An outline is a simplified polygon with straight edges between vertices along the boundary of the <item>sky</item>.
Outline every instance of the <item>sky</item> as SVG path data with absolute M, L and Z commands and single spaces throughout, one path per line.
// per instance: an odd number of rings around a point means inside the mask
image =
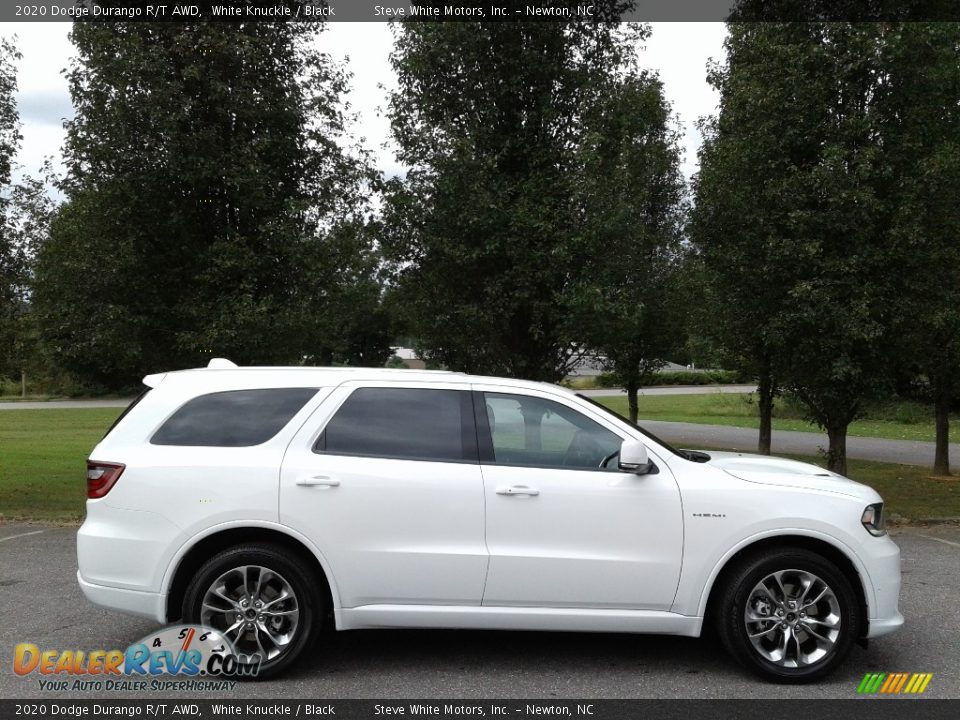
M 16 161 L 20 167 L 16 175 L 37 174 L 45 159 L 52 157 L 55 169 L 62 171 L 60 153 L 64 135 L 63 122 L 74 114 L 63 70 L 69 66 L 73 51 L 68 35 L 71 25 L 65 22 L 0 23 L 0 36 L 17 36 L 17 44 L 22 53 L 18 76 L 18 105 L 22 126 L 23 142 Z M 641 65 L 659 72 L 667 96 L 682 127 L 684 157 L 682 170 L 689 179 L 696 170 L 696 153 L 701 141 L 696 125 L 697 119 L 715 112 L 718 97 L 706 82 L 707 62 L 723 60 L 725 29 L 723 23 L 653 23 L 651 36 L 640 51 Z M 388 59 L 392 44 L 391 28 L 385 23 L 337 23 L 330 23 L 318 42 L 335 58 L 346 59 L 354 76 L 351 91 L 347 98 L 357 118 L 351 130 L 375 155 L 379 168 L 389 176 L 403 171 L 395 157 L 389 139 L 389 124 L 385 115 L 386 91 L 396 83 Z

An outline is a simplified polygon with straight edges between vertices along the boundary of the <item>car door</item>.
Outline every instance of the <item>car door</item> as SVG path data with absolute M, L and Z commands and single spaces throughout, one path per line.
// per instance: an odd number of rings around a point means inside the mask
M 488 558 L 484 542 L 482 477 L 478 464 L 472 400 L 468 386 L 449 383 L 420 386 L 407 383 L 349 383 L 338 388 L 301 429 L 288 448 L 280 474 L 280 521 L 310 537 L 329 562 L 343 608 L 380 604 L 480 605 Z
M 486 498 L 486 539 L 491 558 L 482 605 L 669 610 L 679 581 L 683 540 L 681 503 L 678 488 L 666 464 L 651 455 L 656 469 L 642 476 L 618 471 L 614 456 L 627 433 L 596 411 L 537 391 L 496 390 L 475 385 L 479 446 Z M 600 467 L 607 458 L 608 469 Z

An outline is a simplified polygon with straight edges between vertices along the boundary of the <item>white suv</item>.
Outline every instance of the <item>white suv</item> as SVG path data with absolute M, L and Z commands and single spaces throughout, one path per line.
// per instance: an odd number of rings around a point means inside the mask
M 87 519 L 78 532 L 79 584 L 93 603 L 167 623 L 179 619 L 219 630 L 244 654 L 260 654 L 260 677 L 277 673 L 295 661 L 330 616 L 337 630 L 395 627 L 637 632 L 698 636 L 709 622 L 738 661 L 768 679 L 795 683 L 820 678 L 840 663 L 854 642 L 890 633 L 901 626 L 899 549 L 884 532 L 882 500 L 873 489 L 809 464 L 761 456 L 677 450 L 588 399 L 547 384 L 444 372 L 334 368 L 240 368 L 216 359 L 208 368 L 147 376 L 148 389 L 98 444 L 88 462 Z

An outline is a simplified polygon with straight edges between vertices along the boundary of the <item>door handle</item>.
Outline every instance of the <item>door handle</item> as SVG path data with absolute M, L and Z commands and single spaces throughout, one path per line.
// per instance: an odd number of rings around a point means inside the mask
M 340 486 L 340 480 L 331 478 L 326 476 L 314 476 L 312 477 L 305 477 L 299 478 L 296 482 L 296 486 L 307 487 L 336 487 Z
M 537 489 L 521 485 L 514 486 L 502 486 L 497 488 L 496 492 L 498 495 L 513 496 L 525 495 L 526 496 L 539 496 L 540 491 Z

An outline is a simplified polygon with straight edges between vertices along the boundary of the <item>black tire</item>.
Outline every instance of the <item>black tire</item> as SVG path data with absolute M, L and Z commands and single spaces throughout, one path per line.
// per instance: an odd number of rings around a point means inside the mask
M 288 642 L 276 657 L 269 658 L 260 663 L 258 672 L 253 676 L 242 672 L 230 679 L 258 680 L 276 676 L 283 672 L 300 657 L 304 650 L 312 646 L 322 623 L 323 613 L 323 595 L 320 591 L 321 579 L 317 577 L 316 572 L 297 555 L 282 547 L 266 544 L 233 546 L 222 551 L 203 564 L 191 580 L 185 592 L 182 609 L 184 619 L 190 623 L 212 626 L 219 630 L 213 623 L 202 623 L 202 605 L 207 591 L 216 580 L 233 569 L 248 566 L 262 567 L 279 576 L 293 591 L 298 612 L 297 622 Z
M 831 673 L 847 656 L 860 631 L 862 616 L 861 608 L 850 582 L 834 563 L 815 553 L 801 548 L 770 548 L 748 556 L 727 574 L 714 608 L 714 623 L 722 643 L 730 654 L 748 669 L 768 681 L 797 684 L 815 681 Z M 826 584 L 832 593 L 835 605 L 828 598 L 807 610 L 810 619 L 820 617 L 833 623 L 839 618 L 839 625 L 834 629 L 825 629 L 804 619 L 789 607 L 789 599 L 800 594 L 798 579 L 812 576 Z M 781 571 L 786 571 L 781 577 L 788 592 L 782 604 L 767 599 L 763 592 L 753 592 L 762 581 Z M 758 649 L 748 635 L 748 624 L 745 616 L 748 602 L 752 603 L 752 618 L 771 616 L 769 620 L 752 621 L 751 627 L 764 649 Z M 787 646 L 786 663 L 774 662 L 765 653 L 778 653 Z M 833 641 L 832 645 L 808 633 L 807 629 L 814 629 Z M 794 666 L 790 666 L 790 652 L 796 657 L 812 660 L 807 664 L 794 661 Z M 782 629 L 786 620 L 798 625 L 788 624 L 786 633 Z M 786 612 L 782 619 L 777 619 L 776 612 Z M 783 647 L 780 642 L 786 634 L 788 639 Z M 817 594 L 822 586 L 818 585 L 811 594 Z M 773 581 L 774 594 L 778 585 Z

